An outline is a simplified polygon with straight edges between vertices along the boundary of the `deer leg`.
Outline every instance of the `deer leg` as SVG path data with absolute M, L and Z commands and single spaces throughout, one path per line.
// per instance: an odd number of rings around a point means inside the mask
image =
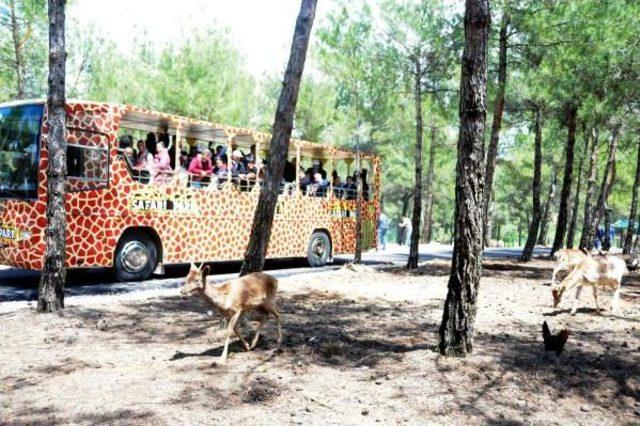
M 598 297 L 598 289 L 596 285 L 593 285 L 592 288 L 596 306 L 597 313 L 601 313 L 600 312 Z
M 259 337 L 260 332 L 267 318 L 267 315 L 262 315 L 259 321 L 257 329 L 253 339 L 251 343 L 250 349 L 254 349 L 256 347 Z
M 570 313 L 570 315 L 575 315 L 577 311 L 578 303 L 579 298 L 582 290 L 582 285 L 578 285 L 575 296 L 574 303 L 573 307 Z
M 265 304 L 264 309 L 270 313 L 273 314 L 277 322 L 277 331 L 278 335 L 277 340 L 277 347 L 281 346 L 282 342 L 282 326 L 281 315 L 276 307 L 271 305 L 266 305 Z
M 611 312 L 614 313 L 618 311 L 620 295 L 621 286 L 619 284 L 618 286 L 614 292 L 611 304 Z
M 239 326 L 237 322 L 236 322 L 233 329 L 235 333 L 238 337 L 242 343 L 246 351 L 248 351 L 251 349 L 250 348 L 247 342 L 244 337 L 240 332 Z
M 237 321 L 240 316 L 241 310 L 232 316 L 229 320 L 227 327 L 227 334 L 224 345 L 223 351 L 220 357 L 220 362 L 225 363 L 228 355 L 228 347 L 231 335 L 234 330 Z
M 558 266 L 556 266 L 553 270 L 552 274 L 551 283 L 552 287 L 555 286 L 555 279 L 558 271 L 562 269 L 562 267 Z

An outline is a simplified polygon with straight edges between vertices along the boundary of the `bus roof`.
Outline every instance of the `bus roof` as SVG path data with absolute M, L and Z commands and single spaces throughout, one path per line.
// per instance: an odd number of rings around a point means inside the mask
M 184 117 L 178 115 L 159 112 L 131 105 L 72 99 L 67 99 L 67 104 L 86 104 L 115 106 L 123 109 L 123 116 L 119 126 L 126 128 L 136 129 L 153 132 L 166 132 L 172 135 L 178 134 L 182 137 L 218 143 L 223 145 L 231 140 L 243 145 L 250 145 L 259 142 L 265 149 L 271 138 L 271 134 L 245 128 L 213 123 L 202 120 Z M 326 144 L 316 143 L 291 137 L 289 156 L 295 156 L 297 147 L 300 147 L 301 156 L 326 160 L 355 160 L 355 152 Z M 46 104 L 46 99 L 32 99 L 9 102 L 0 104 L 1 107 L 35 104 Z M 361 152 L 362 158 L 374 158 L 373 154 Z

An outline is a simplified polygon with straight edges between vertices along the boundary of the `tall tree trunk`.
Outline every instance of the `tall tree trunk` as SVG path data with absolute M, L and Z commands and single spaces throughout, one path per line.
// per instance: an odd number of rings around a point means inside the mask
M 12 34 L 12 39 L 14 50 L 14 65 L 16 80 L 16 99 L 25 99 L 24 84 L 24 62 L 22 52 L 22 45 L 18 20 L 16 11 L 15 0 L 10 0 L 9 2 L 10 18 Z
M 615 180 L 615 160 L 619 138 L 620 125 L 615 125 L 612 130 L 608 151 L 607 161 L 600 186 L 599 194 L 595 209 L 589 229 L 591 245 L 585 247 L 590 251 L 593 247 L 594 238 L 590 236 L 595 235 L 595 231 L 603 217 L 607 203 L 608 197 Z
M 588 133 L 585 126 L 583 129 L 585 139 L 584 142 L 584 149 L 579 162 L 577 177 L 577 181 L 571 218 L 569 224 L 566 243 L 566 248 L 573 249 L 574 245 L 576 225 L 579 206 L 584 161 L 588 154 L 589 148 L 589 140 Z
M 574 153 L 576 135 L 577 115 L 578 107 L 574 104 L 569 104 L 566 110 L 566 118 L 568 130 L 565 154 L 565 164 L 564 175 L 557 221 L 555 236 L 550 254 L 551 258 L 557 251 L 561 249 L 565 240 L 568 218 L 568 209 L 573 177 Z
M 534 152 L 534 172 L 532 186 L 532 218 L 530 224 L 526 243 L 521 258 L 524 262 L 531 260 L 534 250 L 542 215 L 542 209 L 540 196 L 541 188 L 542 158 L 542 127 L 543 125 L 542 110 L 539 106 L 536 111 L 534 128 L 535 134 L 534 143 L 535 147 Z
M 356 210 L 355 231 L 356 239 L 355 243 L 354 262 L 358 264 L 362 262 L 362 188 L 363 190 L 362 181 L 362 164 L 359 144 L 360 122 L 358 122 L 356 135 L 358 148 L 357 147 L 356 166 Z
M 420 231 L 422 186 L 422 156 L 423 134 L 424 130 L 423 126 L 422 107 L 422 76 L 423 72 L 421 68 L 421 52 L 417 51 L 415 57 L 415 73 L 414 90 L 415 112 L 416 142 L 414 154 L 415 168 L 415 174 L 414 199 L 412 221 L 412 230 L 409 255 L 407 265 L 407 269 L 413 269 L 418 267 Z
M 406 192 L 403 194 L 402 201 L 402 217 L 407 217 L 411 199 L 415 193 L 411 192 Z
M 638 194 L 640 187 L 640 141 L 638 144 L 638 151 L 636 171 L 633 189 L 632 192 L 632 198 L 629 215 L 627 228 L 623 246 L 623 254 L 630 254 L 632 246 L 633 235 L 636 225 Z
M 549 189 L 548 195 L 543 212 L 540 225 L 540 229 L 538 237 L 536 244 L 541 245 L 547 245 L 547 235 L 550 217 L 550 213 L 551 205 L 555 196 L 557 184 L 557 179 L 555 174 L 552 174 Z
M 432 236 L 432 215 L 433 207 L 434 177 L 434 169 L 436 150 L 436 134 L 437 129 L 434 124 L 431 127 L 431 136 L 426 184 L 426 197 L 424 216 L 424 223 L 422 235 L 422 240 L 427 243 L 431 242 Z
M 477 310 L 477 295 L 481 274 L 483 239 L 483 217 L 484 153 L 484 134 L 486 118 L 487 70 L 487 49 L 490 24 L 490 12 L 488 0 L 467 0 L 464 20 L 465 36 L 465 43 L 462 61 L 459 114 L 460 118 L 456 173 L 456 196 L 454 242 L 451 272 L 439 333 L 439 349 L 442 354 L 464 356 L 472 351 L 475 331 L 475 318 Z
M 314 19 L 316 7 L 316 0 L 302 0 L 300 9 L 297 19 L 291 47 L 290 55 L 276 111 L 269 153 L 270 160 L 259 196 L 259 200 L 255 211 L 249 243 L 245 253 L 244 260 L 240 273 L 242 275 L 263 270 L 266 252 L 270 236 L 287 154 L 293 125 L 293 119 L 297 101 L 300 83 L 304 67 L 311 30 Z
M 583 222 L 579 247 L 582 250 L 591 250 L 593 247 L 593 243 L 595 230 L 592 226 L 594 213 L 593 204 L 593 200 L 595 196 L 597 169 L 597 160 L 598 152 L 597 148 L 598 144 L 599 134 L 598 130 L 594 128 L 592 132 L 592 143 L 590 149 L 589 166 L 589 170 L 584 208 Z
M 490 139 L 487 153 L 483 205 L 483 224 L 484 246 L 487 245 L 491 237 L 491 221 L 490 212 L 493 182 L 494 178 L 498 149 L 499 139 L 502 123 L 505 101 L 505 93 L 507 73 L 507 54 L 508 30 L 510 19 L 509 14 L 505 12 L 502 17 L 500 29 L 499 44 L 498 85 L 494 108 Z
M 640 224 L 639 224 L 634 242 L 633 249 L 634 251 L 638 249 L 640 242 Z
M 604 222 L 605 234 L 602 249 L 608 252 L 611 247 L 611 236 L 610 232 L 611 218 L 611 210 L 608 205 L 605 205 L 604 214 Z
M 46 210 L 47 224 L 45 232 L 45 240 L 46 248 L 44 260 L 44 266 L 39 284 L 37 311 L 42 312 L 53 312 L 64 308 L 64 287 L 66 276 L 65 264 L 66 242 L 65 193 L 66 169 L 66 127 L 65 104 L 65 0 L 48 0 L 49 29 L 49 64 L 47 114 L 47 122 L 48 132 L 46 144 L 48 152 L 47 179 L 47 206 Z

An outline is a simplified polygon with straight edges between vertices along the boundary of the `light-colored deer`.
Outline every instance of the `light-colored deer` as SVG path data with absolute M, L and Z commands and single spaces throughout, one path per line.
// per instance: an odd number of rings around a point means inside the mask
M 619 304 L 620 293 L 622 277 L 628 272 L 625 261 L 619 258 L 612 256 L 607 256 L 596 258 L 589 257 L 581 263 L 574 267 L 570 274 L 559 284 L 552 289 L 552 293 L 554 301 L 553 307 L 557 307 L 560 303 L 564 292 L 576 287 L 576 293 L 573 307 L 570 313 L 572 315 L 576 314 L 578 301 L 583 286 L 587 285 L 592 287 L 598 314 L 600 311 L 598 300 L 598 289 L 611 289 L 614 291 L 611 305 L 611 312 L 613 313 L 617 311 Z
M 214 285 L 206 282 L 206 276 L 209 271 L 209 266 L 199 268 L 192 264 L 185 283 L 179 292 L 183 295 L 199 295 L 210 305 L 218 310 L 228 321 L 223 352 L 220 357 L 220 362 L 226 362 L 229 342 L 233 331 L 238 337 L 248 352 L 255 347 L 258 341 L 259 334 L 265 322 L 270 314 L 274 316 L 277 322 L 277 330 L 278 334 L 277 343 L 279 347 L 282 341 L 281 316 L 276 306 L 276 297 L 278 282 L 276 278 L 264 273 L 253 273 L 220 284 Z M 260 314 L 258 326 L 250 346 L 240 332 L 237 322 L 242 314 L 251 311 Z
M 571 272 L 577 265 L 581 263 L 585 260 L 590 257 L 590 256 L 581 250 L 577 249 L 561 249 L 556 252 L 554 256 L 558 263 L 554 269 L 552 274 L 551 285 L 554 286 L 556 285 L 556 276 L 559 271 L 564 270 Z

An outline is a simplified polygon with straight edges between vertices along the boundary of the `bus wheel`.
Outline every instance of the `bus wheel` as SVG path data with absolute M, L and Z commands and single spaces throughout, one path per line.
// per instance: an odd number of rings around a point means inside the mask
M 120 281 L 141 281 L 150 277 L 156 266 L 157 260 L 157 249 L 153 241 L 146 233 L 140 232 L 132 232 L 124 235 L 119 242 L 116 251 L 114 266 L 115 277 Z
M 331 244 L 328 235 L 323 232 L 314 232 L 311 237 L 308 248 L 307 259 L 310 266 L 315 267 L 325 266 L 331 254 Z

